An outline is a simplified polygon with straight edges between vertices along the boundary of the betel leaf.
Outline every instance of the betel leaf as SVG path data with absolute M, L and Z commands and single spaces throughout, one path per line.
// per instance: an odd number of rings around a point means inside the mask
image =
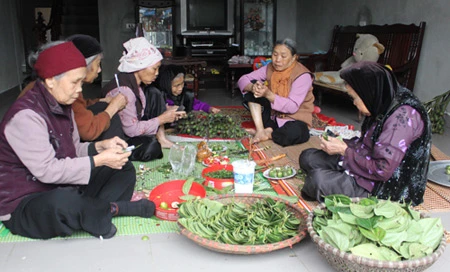
M 395 252 L 385 247 L 379 247 L 374 244 L 368 243 L 364 244 L 362 244 L 354 247 L 350 249 L 351 253 L 356 255 L 368 258 L 373 259 L 384 261 L 398 261 L 401 259 L 399 255 Z
M 189 177 L 184 183 L 182 187 L 182 191 L 184 195 L 188 195 L 191 189 L 193 181 L 194 181 L 194 178 L 193 177 Z
M 356 217 L 363 218 L 370 218 L 374 216 L 373 210 L 374 206 L 365 206 L 357 204 L 351 203 L 350 206 L 350 208 L 352 212 Z
M 412 259 L 421 258 L 430 254 L 433 252 L 433 249 L 425 245 L 418 243 L 411 243 L 409 247 L 409 251 L 410 259 Z
M 419 221 L 411 220 L 409 226 L 406 231 L 407 235 L 407 237 L 405 240 L 405 241 L 410 242 L 418 242 L 420 239 L 422 235 L 422 230 L 421 225 L 417 222 Z
M 348 235 L 350 232 L 350 230 L 347 232 L 343 229 L 336 228 L 336 226 L 332 227 L 328 226 L 322 228 L 322 230 L 320 235 L 325 242 L 343 251 L 348 251 L 349 249 L 350 242 L 349 241 Z
M 406 230 L 409 226 L 409 224 L 411 220 L 408 215 L 406 216 L 397 216 L 390 218 L 383 218 L 377 222 L 376 226 L 384 229 L 387 231 L 396 232 L 400 232 Z
M 375 206 L 378 202 L 379 201 L 375 198 L 365 198 L 361 199 L 358 203 L 359 205 L 366 206 Z
M 204 214 L 206 218 L 210 218 L 220 212 L 222 208 L 224 205 L 223 203 L 205 198 L 201 200 L 205 206 L 206 209 Z
M 377 224 L 377 223 L 381 217 L 375 216 L 371 218 L 356 218 L 356 223 L 357 225 L 369 230 L 374 229 Z
M 376 228 L 368 230 L 361 227 L 358 227 L 361 234 L 365 236 L 366 238 L 375 242 L 379 242 L 385 237 L 386 231 L 380 228 Z
M 405 242 L 400 246 L 399 251 L 402 256 L 407 259 L 411 259 L 420 258 L 430 254 L 434 251 L 433 250 L 427 246 L 420 243 L 413 243 Z
M 434 250 L 439 245 L 442 238 L 444 234 L 444 229 L 441 222 L 440 218 L 423 218 L 419 221 L 418 221 L 420 225 L 423 232 L 419 242 L 433 249 Z
M 417 211 L 413 209 L 411 205 L 408 205 L 406 208 L 406 209 L 414 220 L 419 220 L 420 218 L 420 212 Z
M 183 195 L 178 197 L 182 200 L 183 200 L 187 201 L 196 199 L 198 197 L 194 195 Z
M 350 213 L 338 212 L 338 214 L 342 221 L 344 221 L 346 223 L 353 225 L 357 225 L 356 218 L 357 220 L 357 217 Z
M 324 202 L 326 206 L 326 208 L 332 212 L 336 212 L 336 208 L 334 207 L 342 207 L 342 205 L 348 205 L 351 203 L 351 199 L 347 196 L 338 194 L 334 195 L 324 196 Z
M 375 215 L 383 216 L 387 218 L 392 218 L 396 213 L 396 209 L 402 209 L 397 205 L 396 205 L 390 201 L 381 201 L 375 206 L 374 211 Z
M 384 238 L 380 241 L 380 243 L 388 247 L 393 247 L 394 249 L 400 247 L 400 246 L 406 239 L 408 235 L 407 235 L 406 231 L 400 232 L 390 232 L 386 231 Z

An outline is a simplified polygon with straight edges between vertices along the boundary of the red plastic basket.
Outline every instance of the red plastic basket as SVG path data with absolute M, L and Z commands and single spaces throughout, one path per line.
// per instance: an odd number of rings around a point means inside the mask
M 206 174 L 208 173 L 217 171 L 222 170 L 233 171 L 233 166 L 229 164 L 227 165 L 213 165 L 202 170 L 202 176 L 205 180 L 204 185 L 210 187 L 221 190 L 225 187 L 234 185 L 234 178 L 228 179 L 224 179 L 208 177 Z
M 173 180 L 161 184 L 155 187 L 151 192 L 149 196 L 149 199 L 154 202 L 156 207 L 155 216 L 161 219 L 166 220 L 173 221 L 177 221 L 179 216 L 177 210 L 171 207 L 171 203 L 176 202 L 180 203 L 185 201 L 179 198 L 179 197 L 184 195 L 182 188 L 186 180 Z M 204 187 L 200 184 L 194 181 L 189 192 L 190 195 L 198 196 L 202 198 L 206 196 L 206 191 Z M 165 202 L 168 203 L 169 209 L 164 209 L 160 207 L 161 202 Z

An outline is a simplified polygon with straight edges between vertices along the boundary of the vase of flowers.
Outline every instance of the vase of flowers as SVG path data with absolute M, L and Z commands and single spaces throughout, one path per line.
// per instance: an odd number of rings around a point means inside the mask
M 261 12 L 260 8 L 250 8 L 245 20 L 244 19 L 244 24 L 248 24 L 252 30 L 257 31 L 258 31 L 264 27 L 264 23 L 265 21 L 261 19 Z

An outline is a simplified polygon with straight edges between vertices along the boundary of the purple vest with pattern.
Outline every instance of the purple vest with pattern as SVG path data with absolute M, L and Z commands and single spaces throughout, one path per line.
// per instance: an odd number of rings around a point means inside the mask
M 40 81 L 37 81 L 33 88 L 15 102 L 6 113 L 0 125 L 0 215 L 11 214 L 23 198 L 34 193 L 52 190 L 60 185 L 45 184 L 41 182 L 29 171 L 16 154 L 7 141 L 5 135 L 5 127 L 14 115 L 21 110 L 29 109 L 37 113 L 45 121 L 47 126 L 48 140 L 55 151 L 55 157 L 59 159 L 68 157 L 72 158 L 76 157 L 76 150 L 73 141 L 72 136 L 74 129 L 74 124 L 72 121 L 72 106 L 60 105 L 50 93 L 46 89 Z M 23 137 L 33 137 L 31 130 L 29 135 L 23 135 Z

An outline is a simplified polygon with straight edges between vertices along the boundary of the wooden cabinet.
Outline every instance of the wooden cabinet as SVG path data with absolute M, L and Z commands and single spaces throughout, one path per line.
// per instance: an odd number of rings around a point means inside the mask
M 276 36 L 275 32 L 276 28 L 276 0 L 240 0 L 240 38 L 241 54 L 248 56 L 270 56 L 275 40 Z
M 146 38 L 149 42 L 157 47 L 165 57 L 169 57 L 173 55 L 174 41 L 174 26 L 175 24 L 174 19 L 175 1 L 144 0 L 138 0 L 136 9 L 137 11 L 138 35 Z

